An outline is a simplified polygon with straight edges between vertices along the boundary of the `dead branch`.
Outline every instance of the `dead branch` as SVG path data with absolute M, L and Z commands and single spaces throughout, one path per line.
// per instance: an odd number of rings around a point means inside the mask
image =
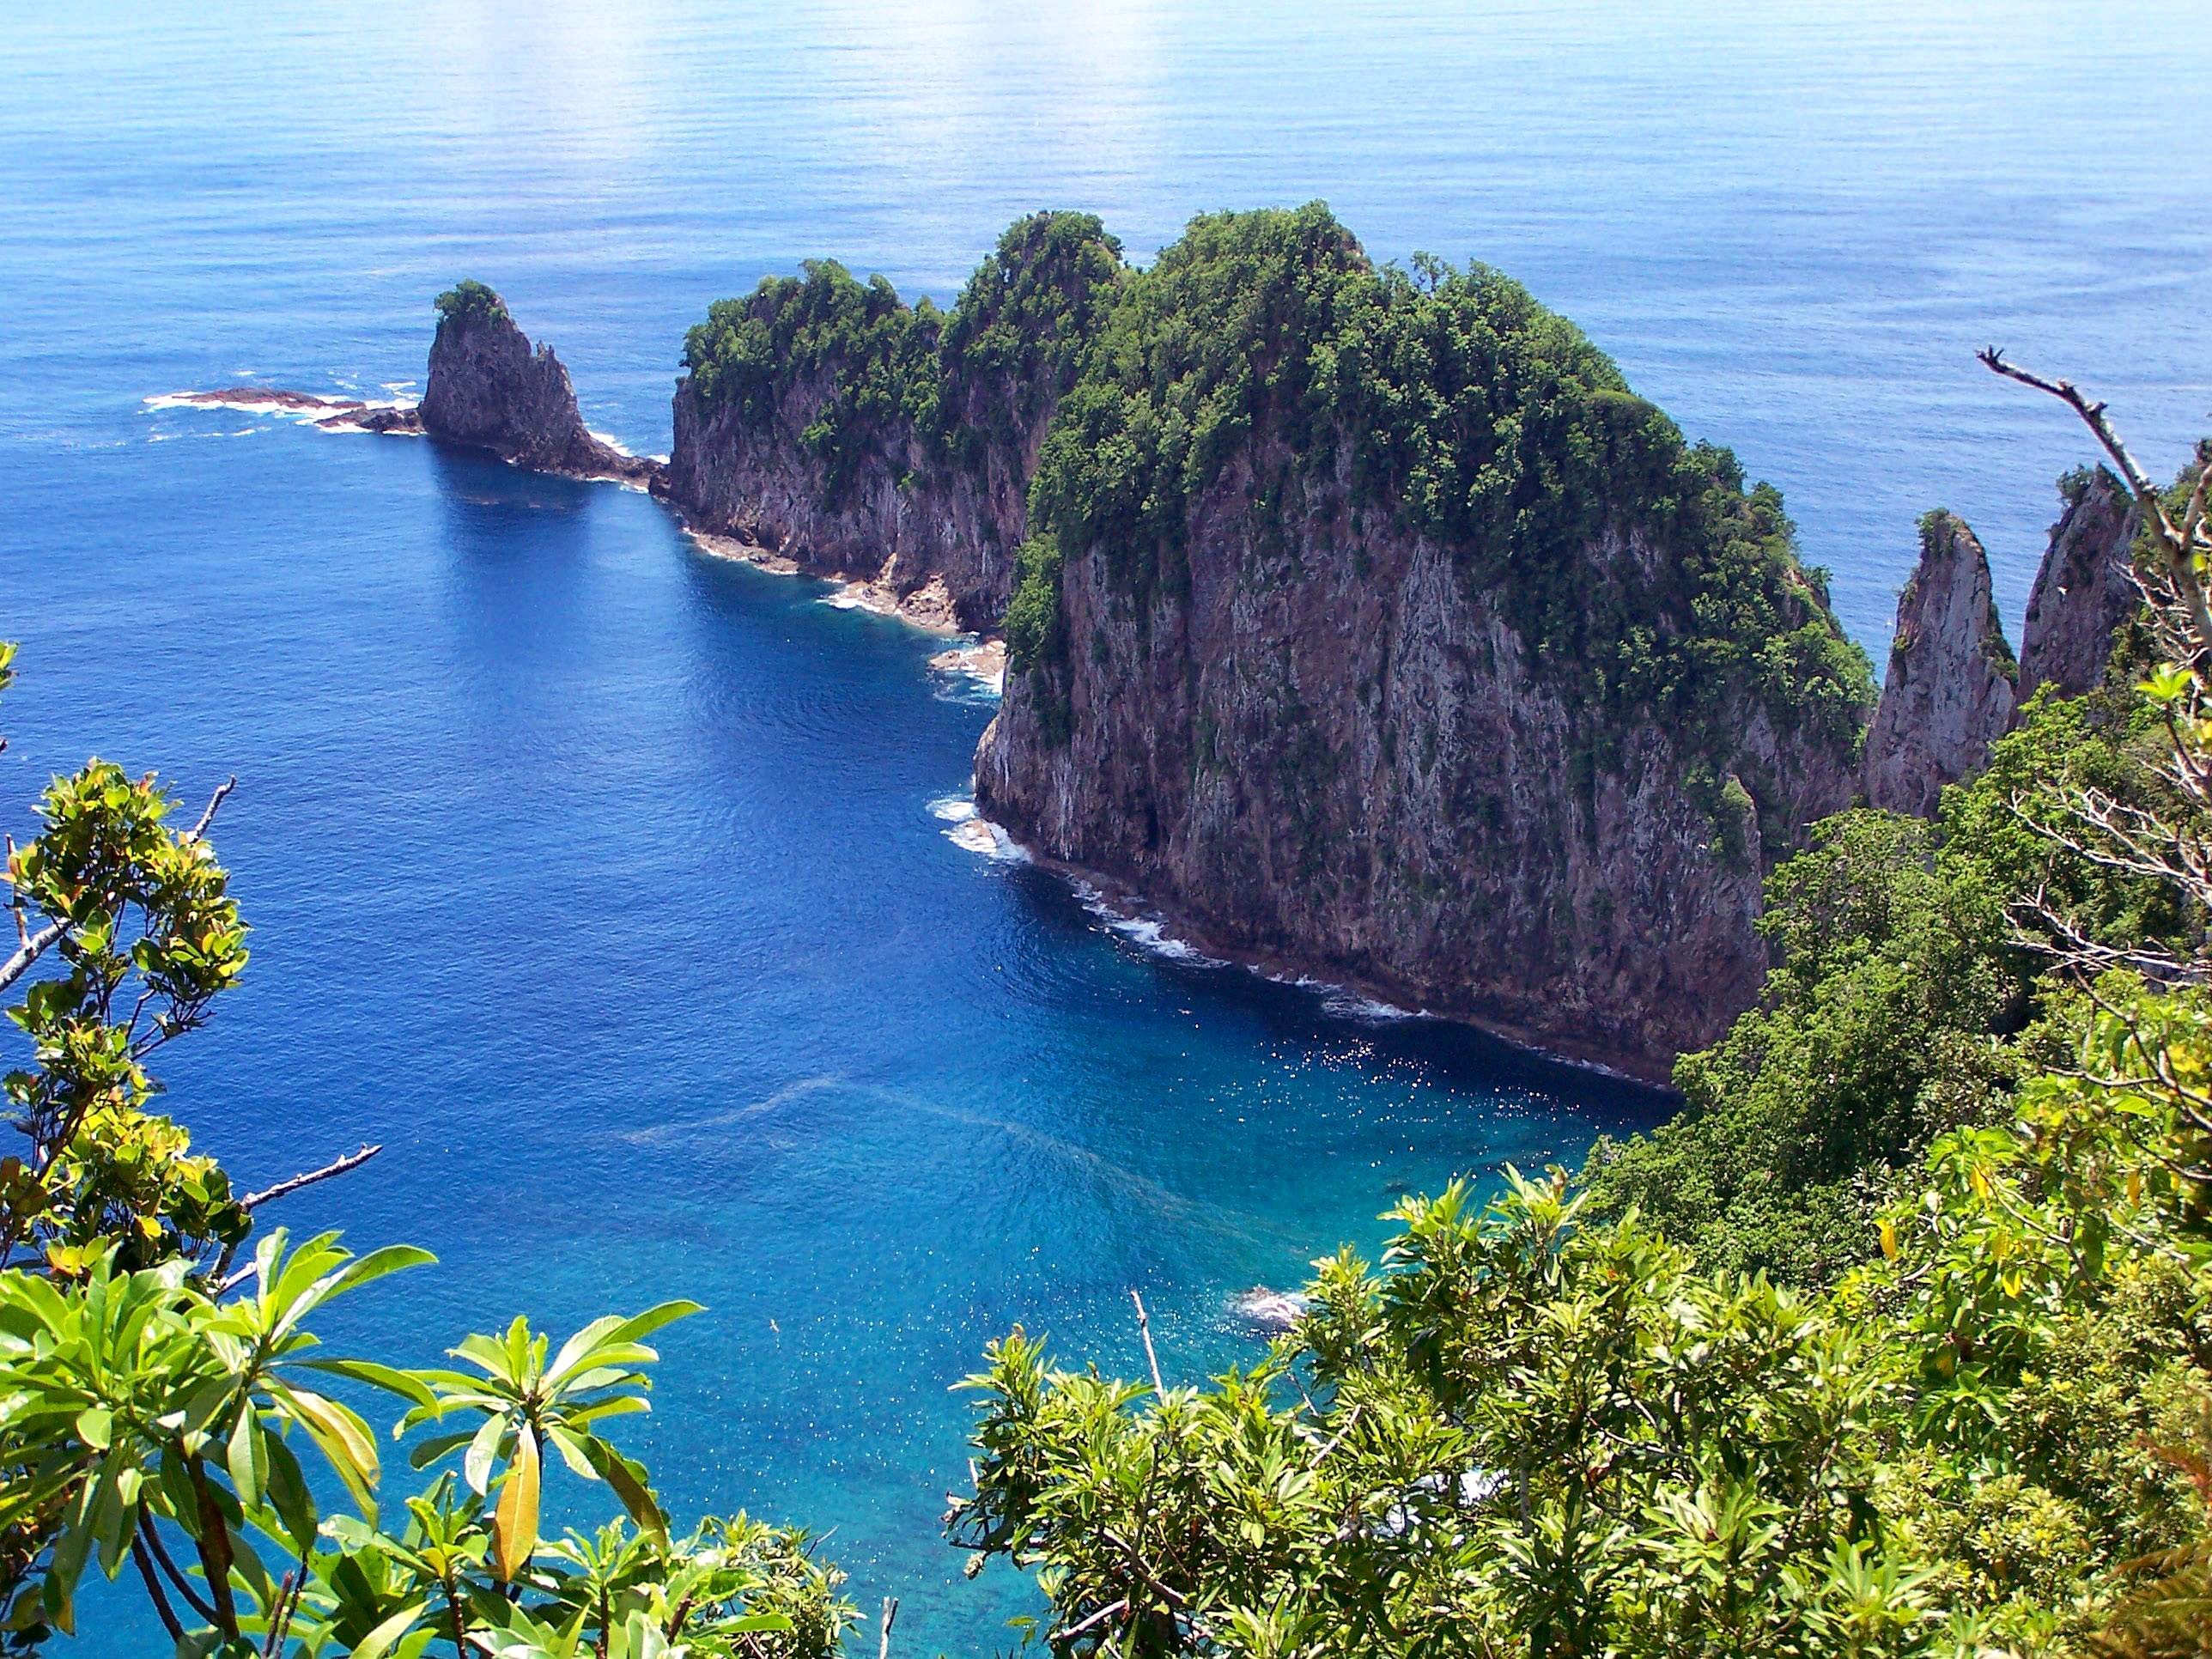
M 249 1212 L 264 1204 L 347 1172 L 368 1162 L 381 1152 L 381 1144 L 364 1144 L 357 1152 L 338 1158 L 317 1170 L 295 1176 L 240 1200 L 240 1207 Z
M 879 1659 L 889 1659 L 891 1632 L 899 1605 L 897 1597 L 885 1597 L 883 1605 L 879 1644 Z
M 235 788 L 237 781 L 234 775 L 227 779 L 214 793 L 207 806 L 192 829 L 184 839 L 197 842 L 204 835 L 222 803 Z
M 2200 471 L 2182 525 L 2177 526 L 2166 511 L 2163 499 L 2106 418 L 2105 402 L 2090 400 L 2069 380 L 2049 379 L 2007 362 L 2001 349 L 1991 345 L 1977 352 L 1978 359 L 1993 372 L 2058 398 L 2080 416 L 2118 470 L 2160 548 L 2165 567 L 2164 574 L 2186 619 L 2191 665 L 2202 672 L 2208 656 L 2212 656 L 2212 611 L 2195 566 L 2195 556 L 2204 549 L 2204 459 L 2200 453 Z
M 1150 1331 L 1148 1315 L 1139 1292 L 1133 1289 L 1131 1294 L 1135 1308 L 1139 1332 L 1149 1364 L 1156 1396 L 1164 1396 L 1165 1392 L 1159 1366 Z
M 0 968 L 0 992 L 13 985 L 46 951 L 62 938 L 65 930 L 64 924 L 57 921 L 27 936 L 18 948 Z

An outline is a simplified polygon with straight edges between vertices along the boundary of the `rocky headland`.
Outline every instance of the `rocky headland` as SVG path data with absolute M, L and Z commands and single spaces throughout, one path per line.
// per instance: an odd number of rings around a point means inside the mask
M 1764 875 L 1816 818 L 1850 802 L 1871 680 L 1792 548 L 1778 495 L 1747 485 L 1727 453 L 1689 443 L 1571 325 L 1492 271 L 1377 269 L 1324 209 L 1204 218 L 1128 284 L 1109 344 L 1064 404 L 1032 488 L 1032 535 L 1009 621 L 1006 700 L 979 750 L 975 787 L 981 809 L 1035 850 L 1163 907 L 1211 950 L 1279 961 L 1656 1082 L 1757 995 L 1765 957 L 1754 928 Z
M 1963 520 L 1929 514 L 1878 705 L 1865 657 L 1843 636 L 1772 488 L 1748 485 L 1729 451 L 1691 442 L 1571 325 L 1485 267 L 1377 268 L 1324 207 L 1205 216 L 1141 270 L 1090 216 L 1039 213 L 1015 223 L 946 311 L 823 261 L 715 306 L 687 337 L 666 465 L 625 454 L 584 428 L 565 368 L 524 336 L 491 289 L 465 282 L 440 297 L 427 393 L 416 410 L 243 387 L 179 399 L 293 410 L 325 426 L 426 434 L 539 470 L 649 486 L 708 551 L 840 580 L 839 601 L 985 637 L 934 659 L 1005 689 L 975 757 L 977 825 L 1152 911 L 1209 951 L 1332 979 L 1654 1083 L 1758 998 L 1767 960 L 1756 928 L 1765 878 L 1820 817 L 1857 801 L 1927 814 L 1942 785 L 1974 771 L 2037 687 L 2077 694 L 2101 680 L 2115 626 L 2134 614 L 2131 505 L 2106 473 L 2069 477 L 2015 665 L 1991 605 L 1987 556 Z

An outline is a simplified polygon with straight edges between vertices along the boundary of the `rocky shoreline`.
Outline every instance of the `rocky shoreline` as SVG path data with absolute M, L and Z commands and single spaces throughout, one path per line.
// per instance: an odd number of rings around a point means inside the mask
M 273 411 L 300 415 L 323 429 L 337 431 L 356 431 L 395 435 L 422 435 L 424 432 L 417 405 L 325 397 L 283 389 L 248 386 L 235 386 L 214 390 L 170 393 L 147 398 L 149 407 L 214 407 L 258 413 Z

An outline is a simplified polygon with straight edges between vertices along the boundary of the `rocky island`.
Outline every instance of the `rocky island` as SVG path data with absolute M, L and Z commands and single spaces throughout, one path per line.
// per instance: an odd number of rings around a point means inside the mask
M 659 473 L 657 462 L 625 453 L 584 428 L 568 374 L 550 345 L 532 346 L 496 293 L 479 282 L 465 281 L 437 299 L 438 324 L 430 354 L 428 386 L 418 411 L 422 431 L 447 442 L 489 451 L 519 466 L 580 477 L 647 483 Z
M 850 584 L 859 604 L 987 637 L 980 653 L 1006 665 L 1004 702 L 975 755 L 977 806 L 1014 840 L 1228 956 L 1327 977 L 1656 1084 L 1758 999 L 1768 961 L 1756 927 L 1765 878 L 1820 818 L 1858 800 L 1925 816 L 1942 786 L 1973 772 L 2039 685 L 2076 694 L 2100 678 L 2115 627 L 2135 612 L 2129 496 L 2101 471 L 2069 478 L 2016 664 L 1993 611 L 1986 554 L 1962 520 L 1929 514 L 1878 706 L 1865 657 L 1844 637 L 1772 487 L 1748 484 L 1729 451 L 1691 441 L 1570 323 L 1486 267 L 1377 267 L 1325 207 L 1206 216 L 1142 270 L 1092 216 L 1042 212 L 1015 222 L 946 311 L 825 260 L 714 306 L 686 337 L 667 464 L 628 455 L 585 429 L 565 367 L 526 337 L 493 289 L 471 280 L 439 296 L 427 394 L 413 410 L 256 389 L 190 395 L 186 401 L 280 403 L 328 425 L 425 434 L 538 470 L 648 486 L 710 547 Z

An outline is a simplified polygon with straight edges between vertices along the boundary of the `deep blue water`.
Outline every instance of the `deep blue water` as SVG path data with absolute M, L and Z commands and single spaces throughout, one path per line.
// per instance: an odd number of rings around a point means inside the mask
M 711 1310 L 670 1333 L 657 1413 L 636 1438 L 678 1511 L 744 1507 L 828 1528 L 862 1605 L 902 1595 L 901 1652 L 985 1648 L 1019 1590 L 962 1584 L 935 1518 L 964 1458 L 953 1381 L 1015 1320 L 1125 1372 L 1139 1364 L 1127 1291 L 1153 1304 L 1165 1365 L 1186 1378 L 1253 1352 L 1226 1302 L 1254 1283 L 1284 1284 L 1406 1189 L 1578 1153 L 1597 1131 L 1649 1121 L 1650 1101 L 1450 1028 L 1345 1018 L 1316 994 L 1164 960 L 1104 930 L 1056 879 L 957 848 L 932 805 L 961 793 L 988 704 L 927 665 L 935 641 L 818 602 L 823 590 L 699 556 L 641 495 L 532 477 L 419 443 L 338 436 L 224 411 L 147 410 L 148 395 L 253 377 L 315 391 L 404 384 L 421 376 L 431 293 L 464 273 L 489 280 L 572 366 L 592 424 L 659 450 L 681 330 L 713 299 L 822 252 L 945 298 L 1011 217 L 1039 204 L 1093 208 L 1144 257 L 1199 210 L 1326 198 L 1382 258 L 1424 248 L 1500 264 L 1583 324 L 1647 393 L 1783 486 L 1853 632 L 1879 654 L 1919 512 L 1945 502 L 1984 531 L 2014 636 L 2059 471 L 2086 454 L 2056 408 L 1988 378 L 1969 356 L 1985 339 L 2097 384 L 2157 471 L 2212 417 L 2212 134 L 2194 113 L 2212 58 L 2196 4 L 1656 4 L 805 7 L 614 10 L 136 7 L 9 16 L 0 76 L 0 635 L 22 640 L 24 679 L 0 708 L 0 814 L 18 830 L 41 780 L 95 751 L 172 776 L 192 797 L 238 774 L 217 836 L 257 933 L 250 981 L 167 1066 L 172 1107 L 251 1184 L 379 1139 L 371 1168 L 294 1201 L 284 1220 L 431 1244 L 443 1265 L 364 1294 L 337 1334 L 411 1359 L 520 1310 L 556 1326 L 682 1293 Z M 87 1650 L 137 1651 L 143 1632 L 107 1607 Z

